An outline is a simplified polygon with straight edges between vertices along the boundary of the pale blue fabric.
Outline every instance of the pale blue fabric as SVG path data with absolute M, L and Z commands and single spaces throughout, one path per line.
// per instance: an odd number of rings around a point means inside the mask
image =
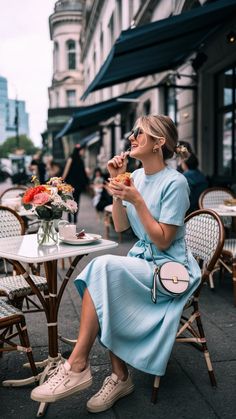
M 143 168 L 136 170 L 132 175 L 135 185 L 144 198 L 147 205 L 154 218 L 163 223 L 179 226 L 176 238 L 168 249 L 160 252 L 153 244 L 153 249 L 155 260 L 158 265 L 170 260 L 174 260 L 184 263 L 188 268 L 190 275 L 190 285 L 187 291 L 179 297 L 174 298 L 158 284 L 157 299 L 156 305 L 151 300 L 151 290 L 153 275 L 153 264 L 149 248 L 150 240 L 138 218 L 134 206 L 128 202 L 125 202 L 130 223 L 133 230 L 139 239 L 126 256 L 105 255 L 93 259 L 79 275 L 75 282 L 81 296 L 87 287 L 94 303 L 98 317 L 100 328 L 99 336 L 101 343 L 119 357 L 134 367 L 143 371 L 161 376 L 165 373 L 166 367 L 173 345 L 184 305 L 200 281 L 200 270 L 197 263 L 190 252 L 186 252 L 184 237 L 184 217 L 189 205 L 189 190 L 187 182 L 183 175 L 169 167 L 153 175 L 145 175 Z

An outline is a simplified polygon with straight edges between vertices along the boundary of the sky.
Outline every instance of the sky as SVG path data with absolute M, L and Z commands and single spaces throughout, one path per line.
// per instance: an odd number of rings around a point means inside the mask
M 17 94 L 18 99 L 26 101 L 26 110 L 29 114 L 29 121 L 30 137 L 37 146 L 41 146 L 42 140 L 40 134 L 46 129 L 47 111 L 49 105 L 48 96 L 48 88 L 51 84 L 53 70 L 52 65 L 53 60 L 52 53 L 53 45 L 50 39 L 48 17 L 53 13 L 56 0 L 0 0 L 1 9 L 0 16 L 0 75 L 8 79 L 8 95 L 10 99 L 15 99 Z

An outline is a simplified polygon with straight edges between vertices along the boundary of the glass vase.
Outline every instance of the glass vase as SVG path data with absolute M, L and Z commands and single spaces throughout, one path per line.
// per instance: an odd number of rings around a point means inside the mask
M 58 234 L 55 228 L 54 224 L 54 220 L 47 221 L 45 220 L 41 220 L 39 230 L 38 228 L 37 236 L 37 240 L 39 245 L 44 246 L 51 246 L 57 244 L 58 240 Z

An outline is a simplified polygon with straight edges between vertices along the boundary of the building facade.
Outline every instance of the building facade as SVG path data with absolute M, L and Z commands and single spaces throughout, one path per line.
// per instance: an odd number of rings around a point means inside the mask
M 20 100 L 16 99 L 8 99 L 8 88 L 7 79 L 3 77 L 0 77 L 0 144 L 4 142 L 7 138 L 16 136 L 16 134 L 21 135 L 25 135 L 29 138 L 29 115 L 26 111 L 25 101 Z
M 130 100 L 130 104 L 114 116 L 92 128 L 96 133 L 99 127 L 101 135 L 100 143 L 90 147 L 88 142 L 88 163 L 94 165 L 95 163 L 105 168 L 106 162 L 113 153 L 119 153 L 127 144 L 127 136 L 136 118 L 143 114 L 152 113 L 164 113 L 170 115 L 178 127 L 180 141 L 188 141 L 199 157 L 201 169 L 211 178 L 213 183 L 228 185 L 235 183 L 236 167 L 236 56 L 236 19 L 234 14 L 217 28 L 199 47 L 193 51 L 182 65 L 174 71 L 164 71 L 122 83 L 90 93 L 82 105 L 88 106 L 100 103 L 128 92 L 132 92 L 148 86 L 162 86 L 148 90 L 135 100 Z M 99 72 L 121 31 L 144 25 L 187 12 L 203 6 L 207 3 L 218 3 L 204 0 L 129 0 L 97 0 L 84 2 L 82 31 L 80 35 L 81 45 L 81 59 L 84 81 L 84 91 L 89 86 Z M 87 135 L 84 131 L 77 135 Z M 152 58 L 158 61 L 158 56 Z
M 50 37 L 53 43 L 53 68 L 52 83 L 48 90 L 49 98 L 49 105 L 47 127 L 47 145 L 52 151 L 55 158 L 62 160 L 67 151 L 67 142 L 54 141 L 54 136 L 58 131 L 68 120 L 81 104 L 80 98 L 83 91 L 83 76 L 81 58 L 80 36 L 82 24 L 83 1 L 73 0 L 60 0 L 55 3 L 54 11 L 49 18 Z

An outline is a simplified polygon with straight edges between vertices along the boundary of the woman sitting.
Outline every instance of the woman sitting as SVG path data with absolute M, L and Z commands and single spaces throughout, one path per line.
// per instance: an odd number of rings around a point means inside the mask
M 52 402 L 81 391 L 92 384 L 92 377 L 89 362 L 89 355 L 93 344 L 97 336 L 109 352 L 113 373 L 105 379 L 100 390 L 87 403 L 87 409 L 91 412 L 100 412 L 109 409 L 117 400 L 133 391 L 134 385 L 126 363 L 142 371 L 160 376 L 164 375 L 175 338 L 184 305 L 200 282 L 200 271 L 196 261 L 186 246 L 184 238 L 184 218 L 189 205 L 189 186 L 184 176 L 166 165 L 166 160 L 172 157 L 175 152 L 181 151 L 177 145 L 177 130 L 170 117 L 159 115 L 150 115 L 139 118 L 129 138 L 131 147 L 130 157 L 141 161 L 143 167 L 134 171 L 130 185 L 121 183 L 113 179 L 118 175 L 126 172 L 127 154 L 115 155 L 107 165 L 111 180 L 109 188 L 111 193 L 115 198 L 113 202 L 113 218 L 116 231 L 121 232 L 131 227 L 138 239 L 127 256 L 105 255 L 97 257 L 90 262 L 75 281 L 76 286 L 83 299 L 78 340 L 69 358 L 65 363 L 61 362 L 45 383 L 34 389 L 31 394 L 32 399 L 41 402 Z M 178 261 L 185 265 L 190 275 L 190 284 L 186 292 L 177 297 L 163 289 L 158 282 L 157 289 L 157 301 L 155 305 L 150 297 L 153 280 L 154 265 L 150 247 L 156 264 L 161 265 L 167 261 Z

